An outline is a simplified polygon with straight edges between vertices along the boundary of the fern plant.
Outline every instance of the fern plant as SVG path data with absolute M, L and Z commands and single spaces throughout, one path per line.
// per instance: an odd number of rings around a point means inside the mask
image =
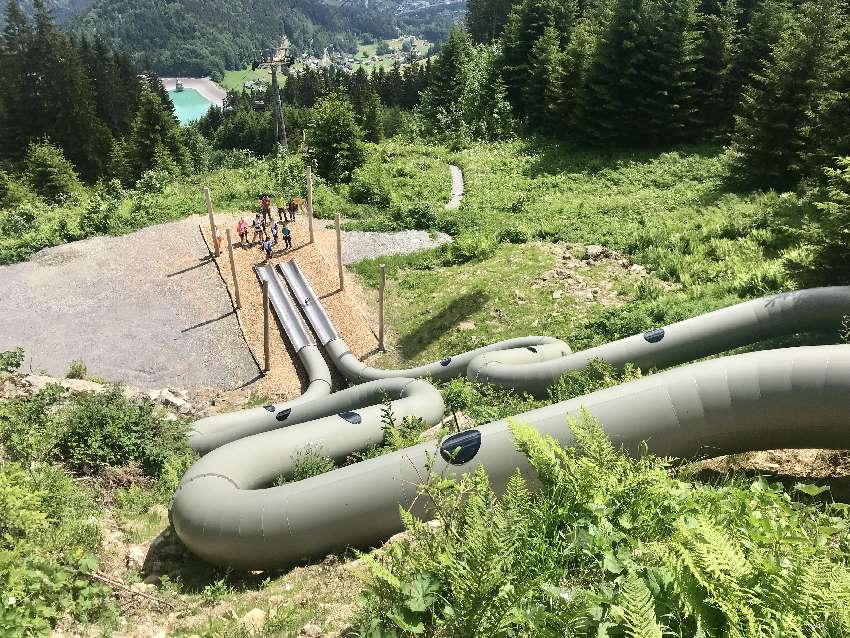
M 569 424 L 574 445 L 569 448 L 525 425 L 511 424 L 516 444 L 537 472 L 540 487 L 533 493 L 518 472 L 503 486 L 493 486 L 482 469 L 458 480 L 433 475 L 420 489 L 420 497 L 429 501 L 437 524 L 428 524 L 403 511 L 401 516 L 409 532 L 406 539 L 367 559 L 373 570 L 365 588 L 361 635 L 373 638 L 412 636 L 516 637 L 607 636 L 611 638 L 712 637 L 724 638 L 833 637 L 850 635 L 850 567 L 850 520 L 845 505 L 794 501 L 780 484 L 734 478 L 714 486 L 684 479 L 666 460 L 644 456 L 635 460 L 612 446 L 595 420 L 586 414 Z

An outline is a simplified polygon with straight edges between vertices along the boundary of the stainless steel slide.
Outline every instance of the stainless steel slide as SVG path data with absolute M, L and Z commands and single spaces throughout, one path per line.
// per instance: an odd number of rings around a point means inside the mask
M 189 444 L 196 452 L 203 454 L 224 444 L 254 434 L 285 426 L 296 421 L 290 417 L 294 408 L 330 394 L 332 385 L 331 373 L 321 353 L 308 334 L 299 314 L 272 268 L 268 266 L 257 268 L 257 275 L 261 282 L 268 279 L 270 303 L 288 339 L 307 373 L 308 387 L 300 397 L 283 404 L 260 407 L 254 409 L 211 416 L 195 422 L 189 433 Z M 318 416 L 313 410 L 311 418 L 333 413 L 327 412 Z
M 423 501 L 415 501 L 416 487 L 426 477 L 429 458 L 434 460 L 433 472 L 459 476 L 483 465 L 498 491 L 518 467 L 533 485 L 535 478 L 524 457 L 516 451 L 507 421 L 499 421 L 449 437 L 440 442 L 420 445 L 282 487 L 265 488 L 276 474 L 286 470 L 296 449 L 315 443 L 328 446 L 327 453 L 337 459 L 380 438 L 380 430 L 368 425 L 365 410 L 360 425 L 335 416 L 242 439 L 214 451 L 196 464 L 185 477 L 172 503 L 172 521 L 179 536 L 193 552 L 209 562 L 247 569 L 270 569 L 349 546 L 369 547 L 400 530 L 399 507 L 413 507 L 417 514 L 426 515 Z M 690 365 L 513 417 L 567 444 L 572 441 L 566 418 L 577 415 L 582 407 L 597 417 L 613 441 L 635 451 L 643 440 L 657 454 L 689 457 L 788 447 L 850 448 L 850 346 L 820 346 L 749 353 Z M 437 396 L 424 402 L 437 412 Z

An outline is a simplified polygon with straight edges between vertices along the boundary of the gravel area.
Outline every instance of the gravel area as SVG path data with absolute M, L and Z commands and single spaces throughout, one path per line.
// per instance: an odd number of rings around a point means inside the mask
M 233 388 L 255 379 L 259 373 L 238 328 L 228 294 L 198 230 L 205 218 L 196 217 L 169 224 L 151 227 L 123 237 L 100 237 L 39 251 L 30 261 L 0 268 L 0 351 L 20 346 L 27 351 L 24 369 L 62 376 L 72 360 L 83 359 L 90 374 L 144 388 L 158 388 L 163 386 Z
M 350 264 L 368 258 L 374 258 L 387 255 L 406 254 L 425 249 L 432 248 L 451 241 L 451 237 L 444 233 L 437 233 L 433 239 L 427 231 L 405 231 L 390 233 L 347 231 L 343 233 L 343 264 Z

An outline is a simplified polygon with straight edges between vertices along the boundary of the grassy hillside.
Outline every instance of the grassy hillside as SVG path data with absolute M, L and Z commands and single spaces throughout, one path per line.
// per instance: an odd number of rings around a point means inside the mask
M 735 474 L 706 481 L 690 466 L 650 457 L 632 461 L 610 446 L 591 419 L 572 424 L 579 448 L 565 451 L 517 425 L 517 443 L 542 475 L 544 489 L 532 494 L 515 478 L 505 499 L 498 501 L 481 474 L 454 483 L 436 476 L 419 488 L 438 505 L 438 528 L 408 519 L 409 533 L 366 557 L 345 554 L 281 572 L 244 573 L 211 567 L 191 556 L 168 529 L 167 502 L 191 456 L 181 439 L 185 425 L 142 396 L 129 400 L 119 391 L 76 394 L 53 387 L 32 394 L 17 375 L 0 375 L 0 528 L 0 587 L 7 603 L 0 611 L 0 634 L 37 635 L 50 627 L 148 635 L 164 628 L 170 635 L 216 637 L 326 635 L 385 637 L 439 636 L 652 635 L 694 636 L 845 635 L 850 628 L 846 602 L 850 596 L 850 507 L 832 501 L 830 491 L 792 473 L 783 483 Z M 371 147 L 368 161 L 345 187 L 317 183 L 316 206 L 322 216 L 342 212 L 352 228 L 450 230 L 456 241 L 440 249 L 355 264 L 366 285 L 375 285 L 378 261 L 388 264 L 387 314 L 393 347 L 378 364 L 397 365 L 428 361 L 494 340 L 524 334 L 554 334 L 582 348 L 799 283 L 792 267 L 808 249 L 786 231 L 802 210 L 794 195 L 736 193 L 725 187 L 725 157 L 715 148 L 697 148 L 668 153 L 592 155 L 521 141 L 479 145 L 456 154 L 425 144 L 394 141 Z M 64 240 L 63 231 L 117 232 L 203 210 L 200 187 L 211 183 L 218 210 L 255 206 L 255 190 L 301 188 L 302 160 L 260 161 L 235 156 L 209 174 L 170 181 L 152 174 L 134 191 L 89 190 L 52 209 L 35 201 L 17 209 L 33 212 L 35 223 L 0 238 L 6 260 L 20 258 L 37 246 Z M 507 417 L 549 403 L 456 379 L 439 387 L 465 427 Z M 568 375 L 553 386 L 552 401 L 577 396 L 640 376 L 595 363 L 586 373 Z M 387 424 L 387 446 L 366 452 L 367 458 L 420 441 L 419 424 Z M 468 192 L 459 212 L 442 209 L 449 194 L 448 160 L 464 167 Z M 17 354 L 3 353 L 0 368 L 14 370 Z M 10 229 L 15 212 L 3 212 L 0 229 Z M 238 407 L 262 404 L 264 397 L 245 397 Z M 802 336 L 789 344 L 836 337 Z M 316 457 L 310 467 L 327 469 L 327 460 Z M 105 231 L 88 224 L 105 219 Z

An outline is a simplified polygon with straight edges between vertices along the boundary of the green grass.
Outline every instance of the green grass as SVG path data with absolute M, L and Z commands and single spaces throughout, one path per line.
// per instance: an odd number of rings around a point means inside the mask
M 383 41 L 394 51 L 387 55 L 378 56 L 376 51 L 381 41 L 370 44 L 359 44 L 357 53 L 352 56 L 356 62 L 353 66 L 355 70 L 367 60 L 373 63 L 365 67 L 367 71 L 377 66 L 382 67 L 387 70 L 392 67 L 395 60 L 394 56 L 395 52 L 401 52 L 402 44 L 406 37 L 402 37 Z M 414 37 L 414 51 L 419 55 L 426 55 L 432 43 L 418 37 Z M 402 53 L 403 57 L 407 54 Z
M 233 90 L 238 91 L 242 90 L 246 81 L 253 81 L 262 80 L 268 83 L 271 83 L 271 73 L 269 69 L 261 68 L 252 71 L 250 65 L 241 70 L 237 70 L 225 71 L 223 79 L 220 84 L 225 90 L 229 91 Z M 282 83 L 284 79 L 281 75 L 278 80 Z
M 786 267 L 786 256 L 802 249 L 792 244 L 775 220 L 794 212 L 794 199 L 773 193 L 733 193 L 725 189 L 726 165 L 721 151 L 714 148 L 685 149 L 678 152 L 602 154 L 571 151 L 531 141 L 479 144 L 452 157 L 465 170 L 466 194 L 460 211 L 438 211 L 437 227 L 456 236 L 456 246 L 427 254 L 388 259 L 388 321 L 398 336 L 398 350 L 386 358 L 386 363 L 421 362 L 503 338 L 532 333 L 562 337 L 578 348 L 619 338 L 753 297 L 799 286 Z M 640 284 L 617 270 L 581 273 L 598 283 L 608 280 L 620 294 L 621 307 L 604 307 L 566 292 L 560 299 L 553 299 L 551 287 L 531 288 L 537 276 L 554 265 L 544 246 L 555 242 L 579 245 L 602 244 L 647 267 L 653 276 Z M 371 286 L 376 284 L 377 262 L 366 262 L 353 267 Z M 457 251 L 456 266 L 446 267 L 448 250 Z M 460 331 L 459 324 L 474 321 L 474 328 Z M 368 226 L 376 217 L 360 222 Z
M 385 258 L 360 262 L 353 268 L 371 284 L 377 283 L 378 262 L 387 264 L 386 317 L 399 339 L 393 352 L 386 355 L 382 364 L 393 366 L 422 363 L 485 345 L 497 340 L 531 334 L 558 335 L 568 331 L 570 326 L 597 314 L 604 308 L 600 303 L 583 301 L 564 289 L 563 281 L 554 277 L 545 282 L 540 276 L 561 264 L 561 252 L 548 244 L 538 242 L 520 245 L 500 244 L 493 255 L 483 261 L 448 267 L 429 267 L 428 259 L 437 259 L 434 250 L 411 257 Z M 616 297 L 624 304 L 638 281 L 623 268 L 604 269 L 587 263 L 576 271 L 588 279 L 589 286 L 611 278 L 622 293 Z M 563 293 L 557 300 L 552 297 L 559 289 Z
M 358 221 L 347 226 L 350 230 L 394 230 L 419 226 L 427 228 L 436 224 L 437 213 L 451 197 L 451 179 L 446 151 L 442 148 L 425 144 L 389 140 L 377 146 L 371 146 L 366 164 L 356 170 L 350 184 L 341 185 L 333 189 L 331 212 L 335 213 L 337 209 L 346 218 Z M 431 221 L 419 223 L 408 214 L 411 206 L 424 210 Z M 327 211 L 319 202 L 317 212 L 320 216 Z

